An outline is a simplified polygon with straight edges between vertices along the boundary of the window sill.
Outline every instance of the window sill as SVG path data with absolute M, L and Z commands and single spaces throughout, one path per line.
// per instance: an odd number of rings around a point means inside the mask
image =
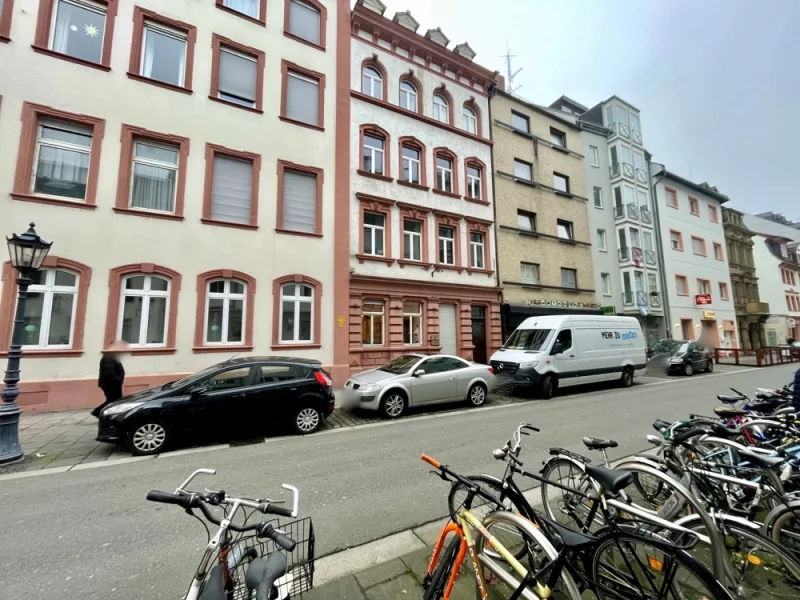
M 551 148 L 557 151 L 561 152 L 565 154 L 570 154 L 570 150 L 563 146 L 562 146 L 555 144 L 550 144 Z
M 308 237 L 318 238 L 322 238 L 324 234 L 313 232 L 305 232 L 287 229 L 281 228 L 275 228 L 275 232 L 277 233 L 289 235 Z
M 111 71 L 110 66 L 96 63 L 86 60 L 78 58 L 43 47 L 34 44 L 32 47 L 35 52 L 74 63 L 107 72 Z
M 575 288 L 562 288 L 563 292 L 566 293 L 573 293 L 578 294 L 582 291 Z
M 386 182 L 392 182 L 393 178 L 386 176 L 366 171 L 360 169 L 356 172 L 362 176 Z
M 362 264 L 366 261 L 373 261 L 386 263 L 388 265 L 395 263 L 395 259 L 386 257 L 377 256 L 361 254 L 355 254 L 356 258 L 358 259 L 360 264 Z
M 468 197 L 469 196 L 464 196 L 465 201 L 484 206 L 490 206 L 490 204 L 488 201 L 484 201 L 480 199 Z
M 9 43 L 11 42 L 11 38 L 6 36 L 0 35 L 0 43 Z
M 437 263 L 434 266 L 435 270 L 451 270 L 456 271 L 461 274 L 464 270 L 464 268 L 459 266 Z
M 16 193 L 13 192 L 9 195 L 16 200 L 54 205 L 82 209 L 86 209 L 93 210 L 97 208 L 95 204 L 88 204 L 85 202 L 74 201 L 56 198 L 34 195 L 36 194 Z
M 142 210 L 118 207 L 113 207 L 113 211 L 119 213 L 133 215 L 146 218 L 152 218 L 176 221 L 183 221 L 184 217 L 181 215 L 153 212 Z
M 217 8 L 235 16 L 260 26 L 266 27 L 266 22 L 244 14 L 225 6 L 221 4 L 216 4 Z
M 559 242 L 571 245 L 576 245 L 579 243 L 575 240 L 572 239 L 560 238 L 561 237 L 557 238 Z
M 220 345 L 218 346 L 207 346 L 193 347 L 192 349 L 193 353 L 207 353 L 232 352 L 236 353 L 243 352 L 249 352 L 253 350 L 254 346 L 252 345 Z
M 126 352 L 132 355 L 139 355 L 143 356 L 152 355 L 162 355 L 173 354 L 176 352 L 176 348 L 172 347 L 170 348 L 160 347 L 158 348 L 129 348 Z
M 263 110 L 257 108 L 250 107 L 230 101 L 216 97 L 212 95 L 209 95 L 208 98 L 213 101 L 222 104 L 244 110 L 250 112 L 258 114 L 263 114 Z
M 303 127 L 308 128 L 315 130 L 324 132 L 325 131 L 324 127 L 300 121 L 281 115 L 280 120 L 288 123 Z
M 556 195 L 572 198 L 574 197 L 574 195 L 568 192 L 563 191 L 559 190 L 553 190 Z
M 538 185 L 531 179 L 526 179 L 518 177 L 516 175 L 499 171 L 498 170 L 498 174 L 502 175 L 511 179 L 517 183 L 535 188 Z
M 418 261 L 407 259 L 398 259 L 397 262 L 401 268 L 405 268 L 405 266 L 415 267 L 419 267 L 427 271 L 431 268 L 434 267 L 434 263 L 427 263 L 422 261 Z
M 322 344 L 316 344 L 312 343 L 304 344 L 273 344 L 271 347 L 272 350 L 299 350 L 320 349 Z
M 525 230 L 509 226 L 503 225 L 499 225 L 500 229 L 511 231 L 518 233 L 518 234 L 536 238 L 540 238 L 540 234 L 538 232 L 530 230 Z
M 191 89 L 176 85 L 160 81 L 130 72 L 127 73 L 128 78 L 132 79 L 166 89 L 189 95 L 194 94 Z
M 284 36 L 303 44 L 321 51 L 325 52 L 326 48 L 325 47 L 307 40 L 288 31 L 284 31 Z
M 434 194 L 440 195 L 456 199 L 461 199 L 461 196 L 455 193 L 443 191 L 435 188 L 432 190 Z
M 490 277 L 495 274 L 493 270 L 477 268 L 469 267 L 468 269 L 467 267 L 467 271 L 470 275 L 473 274 L 484 274 Z
M 201 218 L 201 222 L 204 224 L 216 226 L 227 227 L 232 228 L 252 230 L 258 230 L 258 225 L 251 224 L 247 224 L 228 222 L 211 219 Z
M 71 349 L 49 350 L 46 349 L 42 350 L 23 350 L 23 358 L 55 358 L 78 357 L 83 355 L 85 351 L 78 349 Z M 0 357 L 7 357 L 9 353 L 6 349 L 6 351 L 0 351 Z
M 416 189 L 423 191 L 429 191 L 430 187 L 401 180 L 399 180 L 396 182 L 400 185 Z

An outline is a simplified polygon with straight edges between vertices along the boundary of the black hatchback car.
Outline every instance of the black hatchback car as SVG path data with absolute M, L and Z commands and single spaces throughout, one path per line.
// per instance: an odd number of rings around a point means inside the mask
M 159 453 L 174 440 L 180 438 L 187 442 L 200 437 L 222 439 L 242 438 L 250 434 L 262 433 L 272 423 L 288 424 L 297 434 L 308 434 L 317 431 L 334 409 L 334 395 L 331 379 L 318 361 L 283 357 L 248 357 L 233 359 L 213 366 L 177 381 L 134 393 L 108 405 L 100 414 L 97 441 L 124 444 L 137 456 Z
M 714 366 L 714 355 L 712 349 L 699 342 L 682 340 L 664 339 L 656 343 L 648 351 L 648 364 L 662 361 L 668 373 L 680 373 L 690 376 L 699 371 L 704 370 L 712 373 Z

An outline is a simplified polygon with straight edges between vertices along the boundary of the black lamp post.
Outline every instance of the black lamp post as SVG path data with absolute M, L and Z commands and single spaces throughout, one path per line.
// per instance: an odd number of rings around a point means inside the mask
M 30 275 L 39 270 L 45 259 L 52 244 L 44 241 L 37 235 L 34 229 L 35 224 L 31 222 L 29 230 L 19 236 L 13 233 L 11 239 L 6 237 L 11 265 L 20 273 L 17 282 L 19 292 L 13 327 L 12 339 L 8 355 L 8 362 L 4 380 L 5 386 L 2 393 L 2 405 L 0 405 L 0 464 L 11 462 L 20 459 L 23 454 L 19 441 L 19 419 L 21 412 L 16 402 L 19 392 L 17 385 L 20 379 L 20 365 L 24 318 L 28 287 L 31 282 Z

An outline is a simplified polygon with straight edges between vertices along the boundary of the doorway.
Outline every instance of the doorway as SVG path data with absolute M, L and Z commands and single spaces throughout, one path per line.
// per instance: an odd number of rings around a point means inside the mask
M 441 304 L 439 312 L 440 340 L 441 350 L 442 354 L 446 354 L 454 356 L 458 356 L 456 328 L 456 306 L 453 304 Z
M 487 364 L 486 333 L 486 308 L 483 306 L 471 306 L 471 313 L 472 335 L 472 342 L 474 347 L 473 354 L 473 360 L 478 363 Z

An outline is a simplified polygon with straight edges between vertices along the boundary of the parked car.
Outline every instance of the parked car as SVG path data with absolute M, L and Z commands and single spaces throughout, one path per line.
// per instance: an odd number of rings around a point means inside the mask
M 667 339 L 662 339 L 651 347 L 647 352 L 648 362 L 660 359 L 665 362 L 665 367 L 668 373 L 681 373 L 690 376 L 699 371 L 704 370 L 712 373 L 714 366 L 714 354 L 713 349 L 699 342 L 694 341 Z
M 283 357 L 242 357 L 217 364 L 180 380 L 137 392 L 112 403 L 102 410 L 99 419 L 97 441 L 124 444 L 136 455 L 148 455 L 160 452 L 179 436 L 187 441 L 203 436 L 227 439 L 252 433 L 260 433 L 271 423 L 288 424 L 298 435 L 316 432 L 334 409 L 334 396 L 331 379 L 318 361 Z
M 474 407 L 483 405 L 493 388 L 494 372 L 490 366 L 467 361 L 458 357 L 445 355 L 429 355 L 410 353 L 395 357 L 379 368 L 360 373 L 350 378 L 345 385 L 346 402 L 348 406 L 378 411 L 387 418 L 396 418 L 402 415 L 408 407 L 464 400 Z

